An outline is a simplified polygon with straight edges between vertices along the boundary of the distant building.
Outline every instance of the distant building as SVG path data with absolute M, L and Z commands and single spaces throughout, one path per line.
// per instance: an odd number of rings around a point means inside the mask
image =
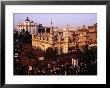
M 71 27 L 67 25 L 67 26 L 63 28 L 53 27 L 52 22 L 51 20 L 51 24 L 50 27 L 43 27 L 43 25 L 41 24 L 37 24 L 32 21 L 30 21 L 28 17 L 27 17 L 25 21 L 23 22 L 25 23 L 20 23 L 17 25 L 17 29 L 20 31 L 22 31 L 24 28 L 25 32 L 27 29 L 29 33 L 32 34 L 32 44 L 33 48 L 39 48 L 43 50 L 44 51 L 45 51 L 49 48 L 51 48 L 55 50 L 58 55 L 62 54 L 63 53 L 65 54 L 69 52 L 73 52 L 74 50 L 82 48 L 87 45 L 95 44 L 96 46 L 97 42 L 97 24 L 95 24 L 92 26 L 85 27 L 85 25 L 83 25 L 83 28 L 78 28 L 78 29 Z
M 24 28 L 25 32 L 27 29 L 29 33 L 32 34 L 36 34 L 37 32 L 37 24 L 30 20 L 29 20 L 28 16 L 23 23 L 21 23 L 17 24 L 17 29 L 20 33 Z
M 91 44 L 97 44 L 97 24 L 94 24 L 94 26 L 88 26 L 88 31 L 89 29 L 88 36 L 88 42 L 89 46 Z
M 97 24 L 94 24 L 94 26 L 88 26 L 88 27 L 87 29 L 84 25 L 83 28 L 79 29 L 78 32 L 78 44 L 79 48 L 83 48 L 84 46 L 93 44 L 97 44 Z
M 78 32 L 78 42 L 77 40 L 79 48 L 83 48 L 84 46 L 88 45 L 88 31 L 90 31 L 86 28 L 85 27 L 84 25 L 83 28 L 79 29 Z

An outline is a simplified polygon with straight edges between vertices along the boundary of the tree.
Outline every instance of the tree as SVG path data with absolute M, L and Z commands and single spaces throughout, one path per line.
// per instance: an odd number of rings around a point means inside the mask
M 32 36 L 28 31 L 28 29 L 24 34 L 24 42 L 27 43 L 31 44 L 32 42 Z
M 53 48 L 48 48 L 44 54 L 44 57 L 48 59 L 54 59 L 56 56 L 55 50 L 51 49 Z
M 25 32 L 24 28 L 19 34 L 19 39 L 20 43 L 25 44 L 25 43 L 28 44 L 26 43 L 31 44 L 32 42 L 32 36 L 28 31 L 27 29 Z
M 90 62 L 95 60 L 97 57 L 97 49 L 93 48 L 89 49 L 84 52 L 82 57 L 84 58 L 82 58 L 84 62 L 89 64 Z
M 77 49 L 77 58 L 81 60 L 82 56 L 83 56 L 83 52 L 79 49 Z
M 36 57 L 36 56 L 32 51 L 28 51 L 30 52 L 27 52 L 27 57 L 30 59 L 35 59 Z
M 14 31 L 14 40 L 18 39 L 18 32 L 16 31 Z

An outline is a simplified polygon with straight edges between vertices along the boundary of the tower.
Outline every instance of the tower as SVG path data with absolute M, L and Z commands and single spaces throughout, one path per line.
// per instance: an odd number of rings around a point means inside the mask
M 51 23 L 51 27 L 50 32 L 50 36 L 49 40 L 51 45 L 53 45 L 53 31 L 52 20 Z
M 67 53 L 68 53 L 68 47 L 69 39 L 69 35 L 68 28 L 69 30 L 68 23 L 66 29 L 64 32 L 64 42 L 65 42 L 64 47 L 64 51 L 62 52 Z

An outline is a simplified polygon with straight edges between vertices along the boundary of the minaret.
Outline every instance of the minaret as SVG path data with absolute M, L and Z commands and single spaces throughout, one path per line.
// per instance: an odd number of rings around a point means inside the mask
M 52 22 L 51 20 L 51 24 L 50 28 L 51 27 L 50 31 L 50 35 L 53 31 L 53 27 Z
M 52 22 L 51 20 L 51 24 L 50 35 L 50 39 L 49 39 L 51 44 L 53 44 L 53 27 Z
M 45 34 L 46 32 L 46 26 L 44 30 L 45 30 Z

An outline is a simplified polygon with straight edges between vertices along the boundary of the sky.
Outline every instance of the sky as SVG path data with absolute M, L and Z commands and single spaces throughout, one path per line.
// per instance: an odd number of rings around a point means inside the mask
M 14 27 L 16 27 L 19 22 L 24 22 L 27 17 L 31 20 L 35 22 L 36 23 L 40 23 L 44 25 L 42 26 L 50 26 L 52 20 L 52 22 L 53 26 L 58 27 L 65 27 L 67 24 L 71 26 L 79 26 L 83 27 L 81 26 L 85 25 L 87 26 L 95 24 L 97 21 L 97 14 L 95 13 L 14 13 Z

